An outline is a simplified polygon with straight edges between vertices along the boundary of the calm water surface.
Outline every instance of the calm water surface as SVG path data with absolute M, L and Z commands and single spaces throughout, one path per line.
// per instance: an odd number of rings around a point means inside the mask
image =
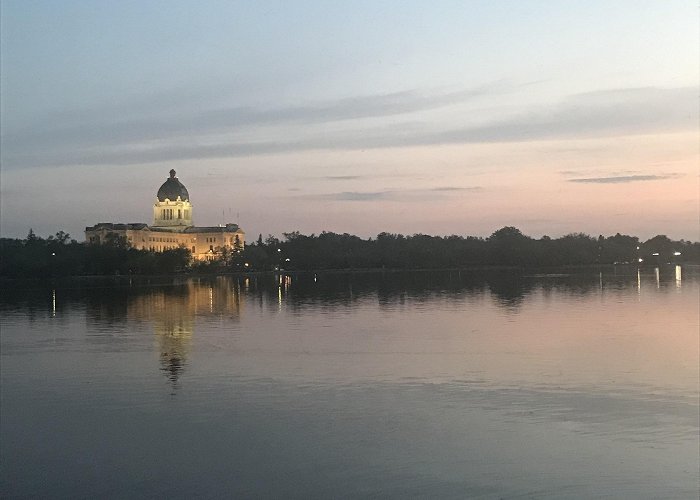
M 1 312 L 1 497 L 102 498 L 149 497 L 333 498 L 360 497 L 405 498 L 698 498 L 699 488 L 699 320 L 700 270 L 670 266 L 658 269 L 611 269 L 543 274 L 535 272 L 335 274 L 241 278 L 185 279 L 169 283 L 101 281 L 57 285 L 55 289 L 2 289 Z

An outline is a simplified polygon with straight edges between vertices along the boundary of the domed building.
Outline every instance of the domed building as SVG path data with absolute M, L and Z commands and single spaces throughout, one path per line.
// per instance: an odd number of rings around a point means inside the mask
M 154 206 L 154 221 L 153 226 L 155 227 L 180 229 L 179 228 L 192 226 L 192 206 L 189 200 L 189 195 L 187 189 L 179 180 L 176 176 L 175 170 L 171 169 L 169 178 L 162 184 L 157 193 L 157 200 Z
M 94 226 L 86 227 L 85 234 L 87 243 L 102 244 L 118 238 L 128 242 L 133 248 L 155 251 L 161 251 L 182 247 L 188 248 L 195 259 L 204 260 L 217 258 L 224 250 L 239 251 L 244 248 L 245 234 L 237 224 L 229 223 L 217 226 L 193 226 L 193 209 L 187 188 L 177 179 L 175 170 L 170 170 L 170 176 L 158 189 L 153 207 L 153 222 L 150 226 L 144 223 L 99 223 Z

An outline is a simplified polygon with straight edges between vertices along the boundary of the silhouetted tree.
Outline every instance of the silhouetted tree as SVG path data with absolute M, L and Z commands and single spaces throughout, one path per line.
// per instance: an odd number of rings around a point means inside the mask
M 539 239 L 530 238 L 514 227 L 507 226 L 496 231 L 487 239 L 454 235 L 444 237 L 419 234 L 409 236 L 384 232 L 366 240 L 347 233 L 324 232 L 308 235 L 295 231 L 284 233 L 284 241 L 270 235 L 264 241 L 259 236 L 257 244 L 218 249 L 218 259 L 192 263 L 190 251 L 183 247 L 160 252 L 133 249 L 124 238 L 114 234 L 108 235 L 103 245 L 89 245 L 71 240 L 69 235 L 61 231 L 45 239 L 38 237 L 31 229 L 24 240 L 0 238 L 0 277 L 48 277 L 68 275 L 149 274 L 171 273 L 189 269 L 199 272 L 266 271 L 279 270 L 456 268 L 487 265 L 530 266 L 585 265 L 636 262 L 640 256 L 648 264 L 662 264 L 666 262 L 700 262 L 700 242 L 674 241 L 661 234 L 641 244 L 637 237 L 618 234 L 606 238 L 601 235 L 597 238 L 581 233 L 572 233 L 556 239 L 545 236 Z

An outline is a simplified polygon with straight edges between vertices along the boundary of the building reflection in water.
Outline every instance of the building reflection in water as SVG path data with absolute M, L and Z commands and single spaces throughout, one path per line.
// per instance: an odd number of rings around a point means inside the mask
M 181 286 L 160 289 L 148 294 L 135 297 L 128 305 L 128 315 L 130 319 L 150 320 L 153 325 L 157 350 L 159 354 L 160 368 L 172 385 L 173 391 L 177 389 L 180 378 L 186 368 L 188 355 L 196 329 L 197 317 L 218 316 L 237 321 L 241 311 L 240 289 L 237 281 L 224 278 L 219 278 L 210 282 L 193 281 Z
M 292 276 L 290 275 L 280 274 L 276 276 L 277 286 L 277 294 L 278 310 L 281 310 L 282 305 L 284 297 L 289 291 L 292 283 Z
M 681 288 L 681 266 L 676 266 L 673 273 L 663 267 L 648 271 L 644 276 L 637 266 L 592 273 L 568 274 L 533 274 L 508 270 L 497 270 L 466 272 L 446 272 L 341 273 L 259 276 L 204 278 L 190 278 L 183 282 L 157 285 L 93 289 L 82 300 L 87 302 L 90 331 L 100 332 L 108 329 L 111 335 L 133 331 L 136 322 L 146 326 L 146 332 L 152 332 L 161 370 L 174 389 L 181 383 L 197 334 L 207 336 L 223 330 L 204 326 L 214 317 L 226 322 L 237 322 L 242 312 L 243 293 L 249 306 L 258 311 L 278 312 L 285 310 L 297 314 L 316 309 L 348 308 L 355 303 L 376 301 L 381 310 L 427 303 L 437 298 L 457 304 L 489 297 L 501 311 L 518 314 L 530 299 L 559 293 L 580 297 L 591 294 L 615 293 L 626 288 L 642 296 L 642 282 L 654 280 L 657 289 L 665 290 Z M 65 296 L 52 291 L 49 306 L 51 316 L 59 315 Z M 214 339 L 205 339 L 204 344 Z

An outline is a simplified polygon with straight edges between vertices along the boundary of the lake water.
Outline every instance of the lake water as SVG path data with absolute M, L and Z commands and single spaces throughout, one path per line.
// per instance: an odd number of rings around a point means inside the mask
M 146 497 L 329 498 L 697 498 L 700 489 L 699 336 L 700 269 L 670 266 L 657 269 L 626 267 L 549 274 L 506 271 L 419 273 L 339 274 L 178 279 L 173 282 L 107 280 L 59 285 L 54 289 L 4 290 L 1 302 L 1 497 L 104 498 Z

